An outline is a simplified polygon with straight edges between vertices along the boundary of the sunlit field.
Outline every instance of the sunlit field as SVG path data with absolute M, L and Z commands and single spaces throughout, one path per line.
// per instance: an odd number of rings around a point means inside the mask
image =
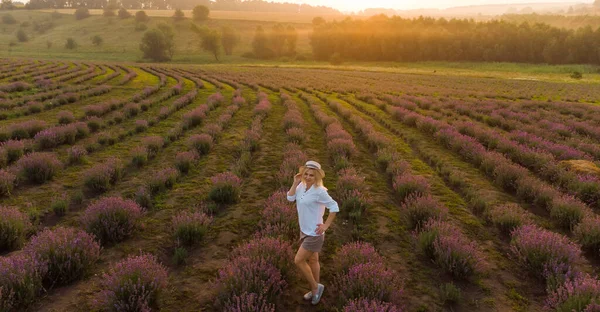
M 327 289 L 316 311 L 362 311 L 359 306 L 369 305 L 390 311 L 540 311 L 545 308 L 567 311 L 576 300 L 586 306 L 598 292 L 600 283 L 595 279 L 600 241 L 600 125 L 600 89 L 590 67 L 583 80 L 574 81 L 557 66 L 550 72 L 532 65 L 517 76 L 510 65 L 485 65 L 489 74 L 469 63 L 451 67 L 425 63 L 403 72 L 402 66 L 381 71 L 359 68 L 168 65 L 0 58 L 0 262 L 0 282 L 13 288 L 0 290 L 0 311 L 96 311 L 131 303 L 161 311 L 234 311 L 244 304 L 248 311 L 315 311 L 301 296 L 309 289 L 292 262 L 298 243 L 296 207 L 284 197 L 299 166 L 310 159 L 319 161 L 327 173 L 324 184 L 339 203 L 342 212 L 328 233 L 321 262 Z

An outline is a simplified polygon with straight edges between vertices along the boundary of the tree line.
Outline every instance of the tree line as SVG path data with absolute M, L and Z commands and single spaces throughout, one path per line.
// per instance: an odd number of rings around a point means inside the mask
M 411 19 L 381 15 L 365 20 L 355 20 L 348 18 L 342 21 L 327 22 L 317 17 L 313 22 L 313 32 L 310 37 L 313 55 L 317 60 L 329 60 L 336 58 L 365 61 L 488 61 L 563 64 L 567 63 L 600 64 L 600 28 L 594 30 L 589 26 L 575 30 L 563 29 L 540 23 L 530 24 L 526 22 L 518 24 L 501 21 L 477 22 L 465 19 L 438 19 L 422 17 Z
M 261 0 L 218 0 L 214 1 L 208 0 L 118 0 L 116 3 L 117 7 L 122 7 L 128 9 L 173 9 L 177 8 L 186 10 L 191 9 L 198 5 L 202 5 L 207 7 L 212 10 L 237 11 L 278 12 L 321 14 L 341 14 L 339 11 L 329 7 L 321 6 L 314 6 L 302 4 L 270 2 Z M 30 0 L 26 7 L 32 9 L 57 8 L 69 8 L 86 7 L 90 9 L 105 9 L 109 4 L 109 0 Z

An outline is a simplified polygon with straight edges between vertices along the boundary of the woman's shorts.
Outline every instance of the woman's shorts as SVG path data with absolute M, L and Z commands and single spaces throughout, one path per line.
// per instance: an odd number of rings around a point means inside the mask
M 301 247 L 309 251 L 317 253 L 321 251 L 324 241 L 324 234 L 319 236 L 311 236 L 307 235 L 302 232 L 301 231 L 300 236 Z

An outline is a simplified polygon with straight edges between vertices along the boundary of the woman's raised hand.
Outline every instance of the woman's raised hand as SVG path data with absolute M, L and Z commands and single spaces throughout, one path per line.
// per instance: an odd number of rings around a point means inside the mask
M 294 177 L 294 182 L 295 184 L 299 184 L 301 181 L 302 174 L 301 173 L 297 173 Z

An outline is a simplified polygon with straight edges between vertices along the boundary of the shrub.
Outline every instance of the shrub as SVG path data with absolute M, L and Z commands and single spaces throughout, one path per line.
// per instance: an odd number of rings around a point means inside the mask
M 144 120 L 136 120 L 135 123 L 135 131 L 139 133 L 145 131 L 148 127 L 148 121 Z
M 433 197 L 430 195 L 412 194 L 406 198 L 402 205 L 402 209 L 406 214 L 408 224 L 410 229 L 420 229 L 429 219 L 442 219 L 447 215 L 448 209 Z
M 306 138 L 306 136 L 304 132 L 301 128 L 299 128 L 293 127 L 295 128 L 290 128 L 286 130 L 286 134 L 289 141 L 294 142 L 301 144 Z
M 211 181 L 213 185 L 209 194 L 209 198 L 217 203 L 226 204 L 236 203 L 239 199 L 241 191 L 241 179 L 237 177 L 237 176 L 230 172 L 224 172 L 211 177 Z
M 173 259 L 173 263 L 178 266 L 181 265 L 185 264 L 187 261 L 188 254 L 187 250 L 183 247 L 177 247 L 174 252 Z
M 135 103 L 128 103 L 124 108 L 123 110 L 125 114 L 128 118 L 130 118 L 137 115 L 140 111 L 140 109 L 139 104 Z
M 245 311 L 268 312 L 275 312 L 275 305 L 267 302 L 264 296 L 253 293 L 244 292 L 240 295 L 236 295 L 231 298 L 225 305 L 223 309 L 224 312 L 240 312 Z
M 155 157 L 163 146 L 165 145 L 165 139 L 159 136 L 150 136 L 142 139 L 142 144 L 147 148 L 148 152 L 148 157 L 151 158 Z
M 571 196 L 567 195 L 559 197 L 553 199 L 550 209 L 550 216 L 557 221 L 557 222 L 562 228 L 571 229 L 579 223 L 582 219 L 586 210 L 585 205 Z
M 296 208 L 287 201 L 287 196 L 285 191 L 277 191 L 270 196 L 265 202 L 263 211 L 261 213 L 260 230 L 260 234 L 264 236 L 277 237 L 290 240 L 298 237 L 298 217 Z
M 75 145 L 68 149 L 67 154 L 68 152 L 68 159 L 70 164 L 81 163 L 87 154 L 88 154 L 86 149 L 82 146 L 78 145 Z
M 103 192 L 109 189 L 111 185 L 115 184 L 122 177 L 124 168 L 122 163 L 119 159 L 115 158 L 111 158 L 103 163 L 98 164 L 88 170 L 84 174 L 84 184 L 92 190 Z
M 9 140 L 0 144 L 0 148 L 6 156 L 6 160 L 9 164 L 17 160 L 23 156 L 25 149 L 25 143 L 21 140 Z
M 263 259 L 259 260 L 243 257 L 232 259 L 226 266 L 219 270 L 217 279 L 215 285 L 218 291 L 216 302 L 222 306 L 232 303 L 232 299 L 236 296 L 241 296 L 246 293 L 254 293 L 265 299 L 266 302 L 273 303 L 277 297 L 282 294 L 283 290 L 288 284 L 282 279 L 281 274 L 277 268 Z
M 596 255 L 600 255 L 600 216 L 593 214 L 591 214 L 584 217 L 580 223 L 573 229 L 573 234 L 575 238 L 582 246 L 584 248 L 591 251 Z
M 380 301 L 376 300 L 372 300 L 361 298 L 363 299 L 357 299 L 349 301 L 343 308 L 343 312 L 363 312 L 367 311 L 380 312 L 400 312 L 404 310 L 390 303 Z
M 240 245 L 232 251 L 230 258 L 247 257 L 256 261 L 264 260 L 278 269 L 284 277 L 286 276 L 291 277 L 292 272 L 294 272 L 293 264 L 294 254 L 290 243 L 280 238 L 264 237 L 260 238 L 256 238 Z
M 587 312 L 598 311 L 600 299 L 600 281 L 587 275 L 585 275 L 568 281 L 559 287 L 549 295 L 546 301 L 546 309 L 549 311 L 554 311 L 565 312 L 578 311 Z
M 75 118 L 72 112 L 70 111 L 60 111 L 57 115 L 58 120 L 59 124 L 67 124 L 71 123 L 75 121 Z
M 72 38 L 70 37 L 66 40 L 65 44 L 65 48 L 68 49 L 73 50 L 71 49 L 76 49 L 78 46 L 77 42 Z
M 38 258 L 40 262 L 45 264 L 47 269 L 43 278 L 44 284 L 50 286 L 67 284 L 84 276 L 95 262 L 99 259 L 101 249 L 98 243 L 94 240 L 93 236 L 83 231 L 72 228 L 59 227 L 52 229 L 46 229 L 34 236 L 24 248 L 25 252 L 33 255 Z
M 120 8 L 118 12 L 118 17 L 122 19 L 125 19 L 131 17 L 131 13 L 130 13 L 124 8 Z
M 400 175 L 395 176 L 393 180 L 393 188 L 398 195 L 401 201 L 404 201 L 409 195 L 413 194 L 417 195 L 418 194 L 424 195 L 428 193 L 430 188 L 428 182 L 424 177 L 420 176 L 416 176 L 409 173 L 405 173 Z
M 186 129 L 192 128 L 197 126 L 200 125 L 206 116 L 206 108 L 205 108 L 201 106 L 193 110 L 188 112 L 183 115 L 182 120 L 183 124 Z
M 26 254 L 19 254 L 6 257 L 0 257 L 0 311 L 10 311 L 25 310 L 43 291 L 42 279 L 46 272 L 46 268 L 36 258 Z
M 47 127 L 47 123 L 43 121 L 37 120 L 29 120 L 21 123 L 12 124 L 8 127 L 8 131 L 10 134 L 10 138 L 17 140 L 26 139 L 34 137 L 36 133 L 42 130 Z
M 583 74 L 582 73 L 578 71 L 574 71 L 570 76 L 571 78 L 576 79 L 578 80 L 583 78 Z
M 545 271 L 552 265 L 565 264 L 569 266 L 581 260 L 581 251 L 579 246 L 569 240 L 566 236 L 543 229 L 533 225 L 524 225 L 514 230 L 511 234 L 512 238 L 511 243 L 511 251 L 521 263 L 530 269 L 532 273 L 542 278 Z
M 154 173 L 148 180 L 148 190 L 153 194 L 155 194 L 166 190 L 172 188 L 176 181 L 179 175 L 179 171 L 174 168 L 166 168 Z
M 21 174 L 31 182 L 38 183 L 43 183 L 51 179 L 62 166 L 62 164 L 53 153 L 34 153 L 36 152 L 26 155 L 17 161 L 17 166 Z
M 53 200 L 51 204 L 51 209 L 57 217 L 58 216 L 64 216 L 67 210 L 68 206 L 68 204 L 66 200 L 62 199 L 55 199 L 57 200 Z
M 12 191 L 13 190 L 16 183 L 17 179 L 16 175 L 9 171 L 4 169 L 0 169 L 0 195 L 6 196 L 10 196 Z
M 87 118 L 86 121 L 88 127 L 91 132 L 95 132 L 101 128 L 102 124 L 102 119 L 98 118 L 100 117 L 93 116 Z
M 29 38 L 23 29 L 19 29 L 16 34 L 17 40 L 20 42 L 27 42 Z
M 333 285 L 337 297 L 340 303 L 348 302 L 349 300 L 361 298 L 389 302 L 398 302 L 403 291 L 399 277 L 396 272 L 387 268 L 380 263 L 364 263 L 352 266 L 348 271 L 334 278 Z
M 185 152 L 178 152 L 175 158 L 175 166 L 180 172 L 184 174 L 189 172 L 189 170 L 194 162 L 198 160 L 199 156 L 198 155 L 195 151 L 189 151 Z
M 184 245 L 189 246 L 201 241 L 208 229 L 208 225 L 212 222 L 212 218 L 201 212 L 192 213 L 192 212 L 183 211 L 173 217 L 173 221 L 172 221 L 175 237 L 177 241 Z
M 134 199 L 137 204 L 147 209 L 152 209 L 153 206 L 152 201 L 152 197 L 150 193 L 148 191 L 146 187 L 140 187 L 135 193 L 134 195 Z
M 25 240 L 26 236 L 32 229 L 32 225 L 27 215 L 21 212 L 16 207 L 6 207 L 0 206 L 0 252 L 14 249 L 20 246 L 21 243 Z
M 438 220 L 430 219 L 424 226 L 422 232 L 418 235 L 419 245 L 424 252 L 429 257 L 439 266 L 447 272 L 457 278 L 467 278 L 477 271 L 480 260 L 479 253 L 476 248 L 475 242 L 470 241 L 461 233 L 459 229 L 448 223 Z
M 136 226 L 138 219 L 142 217 L 145 210 L 132 200 L 123 199 L 118 197 L 105 197 L 88 206 L 83 214 L 81 221 L 87 232 L 92 234 L 103 244 L 120 242 L 132 234 Z
M 145 11 L 137 11 L 135 15 L 135 21 L 138 23 L 143 23 L 149 20 L 149 19 Z
M 188 143 L 190 147 L 191 148 L 198 152 L 199 155 L 204 155 L 208 153 L 212 147 L 213 145 L 213 139 L 210 135 L 206 134 L 197 134 L 199 135 L 195 135 L 191 136 L 188 140 Z
M 114 311 L 149 311 L 157 309 L 157 299 L 159 294 L 167 285 L 168 278 L 167 269 L 157 261 L 156 257 L 147 254 L 143 254 L 138 256 L 132 256 L 115 264 L 110 267 L 108 272 L 102 275 L 101 286 L 102 290 L 98 299 L 95 303 L 97 308 Z
M 75 14 L 75 18 L 78 20 L 80 20 L 91 16 L 88 9 L 84 7 L 81 7 L 77 8 L 74 14 Z
M 489 212 L 489 217 L 491 221 L 502 233 L 506 234 L 510 234 L 514 229 L 519 227 L 528 221 L 528 220 L 523 210 L 519 205 L 515 204 L 505 204 L 492 208 Z
M 223 127 L 221 124 L 217 123 L 210 123 L 212 124 L 207 124 L 204 128 L 204 132 L 209 135 L 215 139 L 220 135 L 223 129 Z
M 371 244 L 366 242 L 351 242 L 342 246 L 341 249 L 336 252 L 334 265 L 335 269 L 334 271 L 343 274 L 347 273 L 351 267 L 359 264 L 374 263 L 382 265 L 384 262 L 382 258 Z
M 7 13 L 2 16 L 2 22 L 5 24 L 16 24 L 17 22 L 17 21 L 14 17 L 14 16 L 8 13 Z
M 132 158 L 131 163 L 135 166 L 140 167 L 144 166 L 148 161 L 148 152 L 147 148 L 142 146 L 140 146 L 133 148 L 131 152 Z

